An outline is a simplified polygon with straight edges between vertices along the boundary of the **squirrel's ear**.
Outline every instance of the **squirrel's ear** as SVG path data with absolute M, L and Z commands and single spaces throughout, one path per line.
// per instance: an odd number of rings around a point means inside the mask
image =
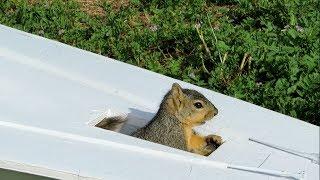
M 183 94 L 181 86 L 177 83 L 173 83 L 171 90 L 173 96 L 181 97 Z
M 174 107 L 178 110 L 181 108 L 181 103 L 184 98 L 184 95 L 181 87 L 178 83 L 174 83 L 172 86 L 171 90 L 171 94 L 173 102 Z

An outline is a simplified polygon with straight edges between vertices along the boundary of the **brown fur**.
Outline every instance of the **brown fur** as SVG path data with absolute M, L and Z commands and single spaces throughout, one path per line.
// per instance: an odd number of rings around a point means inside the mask
M 221 136 L 212 135 L 206 136 L 200 136 L 194 132 L 193 127 L 200 125 L 204 123 L 218 113 L 218 111 L 212 103 L 200 93 L 194 90 L 187 89 L 183 89 L 176 83 L 174 83 L 171 90 L 166 94 L 155 117 L 144 127 L 139 129 L 131 135 L 133 136 L 153 142 L 184 150 L 206 156 L 216 149 L 216 145 L 221 145 L 222 141 Z M 196 108 L 194 104 L 198 102 L 202 104 L 204 108 Z

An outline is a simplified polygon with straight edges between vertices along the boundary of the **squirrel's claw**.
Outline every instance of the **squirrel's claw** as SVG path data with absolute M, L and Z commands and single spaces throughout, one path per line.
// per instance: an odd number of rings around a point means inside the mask
M 215 144 L 219 146 L 223 143 L 223 141 L 221 137 L 222 136 L 214 135 L 208 135 L 206 138 L 206 142 L 209 144 Z

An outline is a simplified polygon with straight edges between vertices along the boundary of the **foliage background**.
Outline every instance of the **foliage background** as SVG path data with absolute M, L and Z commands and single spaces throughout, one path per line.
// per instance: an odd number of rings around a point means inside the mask
M 70 1 L 56 0 L 0 0 L 0 23 L 74 46 L 110 57 L 166 75 L 229 95 L 303 120 L 320 126 L 320 4 L 318 0 L 168 0 L 75 0 Z

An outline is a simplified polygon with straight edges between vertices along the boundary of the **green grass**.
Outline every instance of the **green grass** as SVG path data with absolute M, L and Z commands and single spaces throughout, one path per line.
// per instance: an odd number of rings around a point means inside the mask
M 100 6 L 106 11 L 102 16 L 89 15 L 81 10 L 76 2 L 56 0 L 50 3 L 43 1 L 32 5 L 25 1 L 17 0 L 0 0 L 0 23 L 65 43 L 113 58 L 216 91 L 301 119 L 319 126 L 320 122 L 320 14 L 320 5 L 318 0 L 261 0 L 257 1 L 235 0 L 169 0 L 165 1 L 155 0 L 132 0 L 117 8 L 107 2 Z

